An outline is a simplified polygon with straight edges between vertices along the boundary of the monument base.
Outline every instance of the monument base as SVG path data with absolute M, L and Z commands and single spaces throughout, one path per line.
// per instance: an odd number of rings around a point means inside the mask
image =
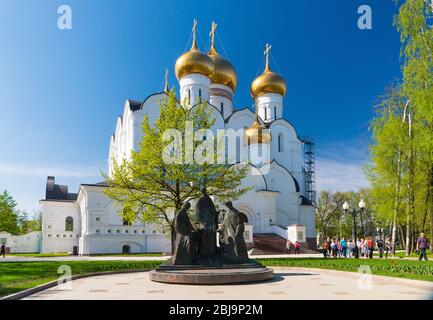
M 223 268 L 215 268 L 210 267 L 204 268 L 195 267 L 187 269 L 185 268 L 176 268 L 170 269 L 166 268 L 162 269 L 158 269 L 150 271 L 149 276 L 152 281 L 167 283 L 180 284 L 208 285 L 229 284 L 263 281 L 272 279 L 273 275 L 273 270 L 264 266 L 238 267 L 229 267 L 227 266 Z

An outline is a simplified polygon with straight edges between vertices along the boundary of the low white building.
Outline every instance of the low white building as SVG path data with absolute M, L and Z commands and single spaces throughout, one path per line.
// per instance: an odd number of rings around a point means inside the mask
M 175 69 L 180 89 L 180 102 L 186 109 L 193 109 L 198 101 L 207 101 L 211 116 L 216 120 L 212 130 L 223 129 L 246 130 L 248 139 L 241 139 L 239 147 L 240 151 L 235 162 L 242 163 L 249 159 L 242 156 L 253 148 L 263 148 L 269 150 L 270 160 L 259 166 L 250 165 L 250 171 L 241 184 L 254 187 L 234 202 L 235 207 L 246 214 L 250 225 L 248 236 L 254 238 L 254 234 L 265 233 L 287 236 L 287 226 L 302 225 L 306 243 L 311 248 L 316 248 L 315 219 L 315 210 L 310 198 L 314 191 L 310 189 L 311 173 L 305 170 L 304 141 L 300 139 L 293 125 L 283 115 L 286 83 L 282 76 L 270 70 L 268 55 L 270 47 L 266 48 L 266 63 L 264 71 L 252 83 L 250 90 L 256 111 L 252 112 L 249 108 L 235 109 L 233 98 L 237 84 L 237 76 L 233 65 L 218 54 L 212 37 L 212 48 L 207 54 L 200 52 L 197 47 L 194 34 L 192 48 L 177 59 Z M 113 201 L 106 196 L 103 191 L 107 186 L 103 183 L 81 185 L 77 194 L 68 193 L 68 187 L 54 184 L 54 177 L 48 177 L 45 199 L 40 202 L 42 206 L 42 252 L 76 252 L 83 254 L 134 252 L 170 252 L 170 240 L 154 226 L 137 222 L 132 225 L 125 223 L 116 212 Z M 115 130 L 110 139 L 108 154 L 108 175 L 112 174 L 114 162 L 130 159 L 132 150 L 137 150 L 142 134 L 141 126 L 145 115 L 152 124 L 158 118 L 161 99 L 167 98 L 167 85 L 165 92 L 150 94 L 144 101 L 128 100 L 124 103 L 122 116 L 118 117 Z M 269 129 L 270 135 L 256 135 L 247 129 Z
M 5 244 L 6 249 L 10 253 L 37 253 L 41 252 L 41 243 L 42 235 L 40 231 L 34 231 L 36 232 L 31 232 L 27 234 L 21 235 L 13 235 L 7 232 L 0 232 L 0 244 Z

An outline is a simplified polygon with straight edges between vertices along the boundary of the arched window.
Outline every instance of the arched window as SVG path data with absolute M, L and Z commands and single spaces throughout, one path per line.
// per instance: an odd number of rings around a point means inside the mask
M 73 231 L 73 218 L 69 216 L 67 218 L 66 216 L 65 223 L 65 231 Z
M 284 151 L 283 148 L 283 135 L 280 133 L 278 136 L 278 152 L 282 152 Z

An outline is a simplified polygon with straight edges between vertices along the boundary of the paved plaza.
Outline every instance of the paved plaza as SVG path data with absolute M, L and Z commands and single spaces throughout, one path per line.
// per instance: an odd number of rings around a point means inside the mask
M 83 299 L 155 300 L 194 300 L 198 299 L 213 300 L 224 299 L 235 300 L 270 299 L 274 300 L 313 299 L 359 299 L 363 300 L 374 299 L 433 299 L 433 282 L 420 281 L 337 271 L 305 268 L 290 268 L 276 267 L 274 279 L 266 282 L 236 285 L 197 286 L 156 283 L 149 280 L 149 272 L 142 272 L 97 276 L 79 279 L 35 294 L 26 298 L 34 300 Z

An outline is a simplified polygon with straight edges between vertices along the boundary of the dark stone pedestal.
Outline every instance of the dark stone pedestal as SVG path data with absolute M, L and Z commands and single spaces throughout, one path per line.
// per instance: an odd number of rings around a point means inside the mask
M 248 264 L 234 265 L 228 264 L 216 267 L 214 266 L 194 265 L 188 266 L 184 265 L 180 266 L 176 265 L 161 265 L 158 269 L 150 271 L 149 276 L 152 281 L 167 283 L 180 284 L 210 285 L 227 284 L 231 284 L 262 281 L 272 279 L 273 275 L 273 270 L 257 263 L 246 263 Z

